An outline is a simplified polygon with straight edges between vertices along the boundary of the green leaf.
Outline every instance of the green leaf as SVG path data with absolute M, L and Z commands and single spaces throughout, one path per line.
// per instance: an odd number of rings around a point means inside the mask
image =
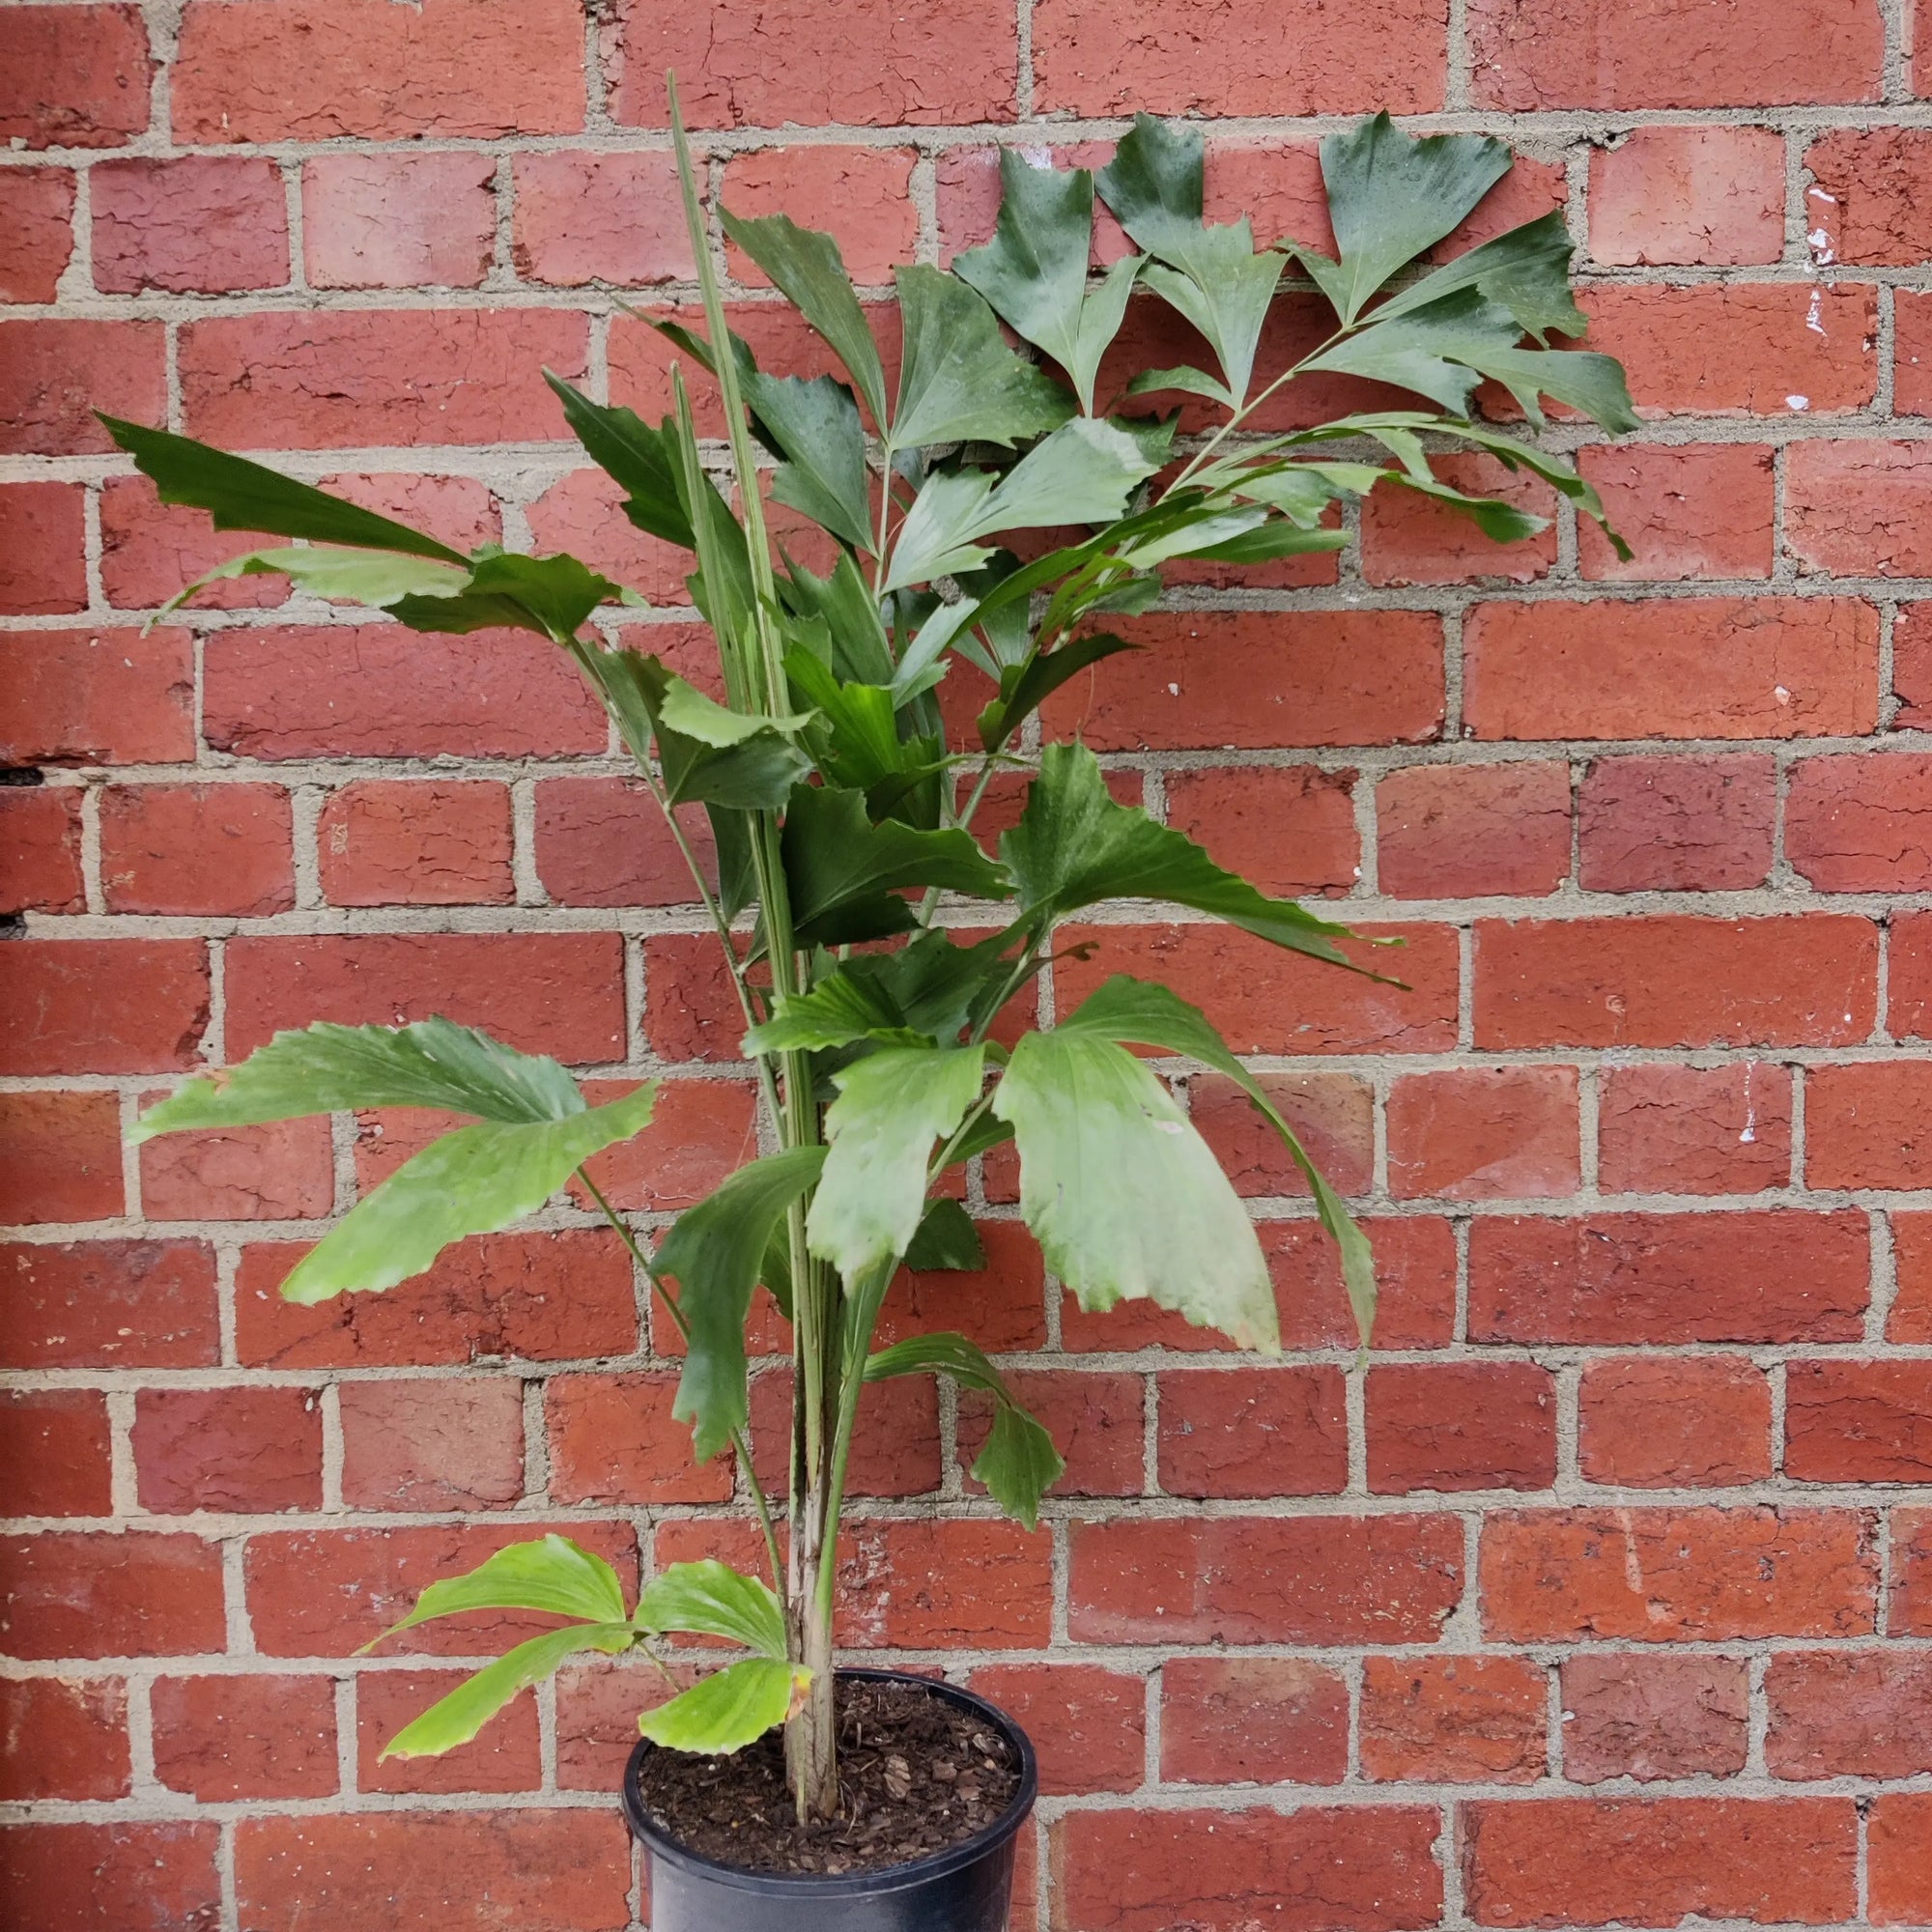
M 1001 154 L 1002 204 L 992 242 L 954 258 L 952 272 L 979 292 L 1014 331 L 1047 355 L 1071 376 L 1085 412 L 1092 414 L 1098 363 L 1121 326 L 1129 293 L 1143 263 L 1137 257 L 1114 264 L 1092 296 L 1087 289 L 1087 268 L 1092 246 L 1094 183 L 1089 171 L 1033 167 L 1020 153 L 1008 149 Z
M 1037 647 L 1023 664 L 1004 668 L 1000 681 L 1000 695 L 983 708 L 977 721 L 982 746 L 988 753 L 997 751 L 1024 722 L 1056 690 L 1080 671 L 1112 655 L 1139 647 L 1119 637 L 1103 633 L 1073 639 L 1049 652 Z
M 480 555 L 474 566 L 469 588 L 474 595 L 509 599 L 530 614 L 539 632 L 559 639 L 571 638 L 599 604 L 618 601 L 622 587 L 566 554 L 541 557 L 510 553 Z
M 731 1755 L 784 1722 L 803 1697 L 813 1674 L 807 1667 L 766 1658 L 752 1658 L 727 1665 L 670 1700 L 639 1715 L 640 1734 L 663 1747 L 694 1754 Z
M 1500 545 L 1530 538 L 1548 527 L 1548 520 L 1526 511 L 1500 498 L 1478 497 L 1459 490 L 1434 476 L 1400 470 L 1387 471 L 1388 482 L 1443 502 L 1468 516 L 1485 535 Z
M 1345 325 L 1353 323 L 1369 300 L 1397 270 L 1454 231 L 1514 163 L 1507 144 L 1487 136 L 1451 134 L 1413 139 L 1398 130 L 1385 111 L 1349 131 L 1328 136 L 1321 146 L 1321 164 L 1340 260 L 1339 288 L 1332 296 Z
M 319 597 L 385 609 L 410 595 L 436 598 L 456 596 L 469 587 L 470 574 L 469 568 L 389 551 L 308 547 L 263 549 L 232 557 L 184 587 L 161 607 L 162 615 L 180 607 L 211 583 L 259 574 L 286 574 L 298 587 Z
M 957 1048 L 885 1048 L 866 1056 L 834 1076 L 840 1094 L 825 1115 L 825 1132 L 829 1150 L 806 1225 L 811 1253 L 833 1264 L 847 1283 L 903 1255 L 915 1236 L 923 1213 L 927 1162 L 935 1144 L 952 1133 L 980 1094 L 985 1056 L 983 1046 Z
M 1340 1251 L 1346 1287 L 1365 1348 L 1370 1340 L 1378 1292 L 1372 1251 L 1368 1239 L 1257 1080 L 1234 1055 L 1202 1011 L 1163 986 L 1115 975 L 1056 1029 L 1056 1033 L 1091 1034 L 1122 1043 L 1137 1043 L 1189 1056 L 1233 1079 L 1276 1130 L 1313 1190 L 1320 1218 Z
M 128 1136 L 135 1144 L 165 1132 L 250 1125 L 318 1114 L 411 1106 L 457 1112 L 506 1123 L 555 1122 L 585 1113 L 585 1103 L 573 1078 L 553 1058 L 524 1055 L 477 1031 L 435 1017 L 402 1027 L 347 1027 L 326 1022 L 278 1034 L 237 1067 L 192 1080 L 138 1119 Z
M 956 1200 L 944 1196 L 929 1203 L 904 1257 L 904 1265 L 917 1272 L 979 1270 L 987 1264 L 983 1244 L 966 1208 Z
M 834 972 L 807 992 L 779 999 L 772 1016 L 747 1033 L 742 1043 L 745 1055 L 836 1049 L 868 1037 L 898 1044 L 921 1044 L 921 1037 L 907 1028 L 896 1005 L 873 979 L 842 970 Z
M 298 1264 L 281 1286 L 282 1298 L 305 1306 L 347 1292 L 380 1292 L 428 1268 L 444 1248 L 470 1236 L 497 1232 L 543 1206 L 588 1157 L 641 1131 L 651 1118 L 655 1087 L 648 1082 L 619 1100 L 558 1120 L 514 1123 L 488 1122 L 455 1130 L 432 1143 L 362 1201 Z
M 836 1049 L 868 1038 L 888 1045 L 951 1044 L 991 984 L 1006 976 L 1005 937 L 998 935 L 970 947 L 960 947 L 943 927 L 921 932 L 897 952 L 855 955 L 823 977 L 807 992 L 780 1001 L 773 1016 L 745 1037 L 745 1052 L 813 1051 Z
M 1135 243 L 1158 259 L 1141 277 L 1192 324 L 1212 347 L 1235 400 L 1246 397 L 1263 327 L 1285 263 L 1273 250 L 1256 253 L 1249 218 L 1212 227 L 1204 224 L 1204 141 L 1197 128 L 1177 128 L 1141 113 L 1097 181 L 1099 191 Z
M 967 440 L 1008 445 L 1057 427 L 1075 412 L 1073 399 L 1041 370 L 1013 352 L 1002 338 L 994 313 L 976 292 L 952 275 L 928 266 L 910 266 L 895 270 L 904 334 L 897 410 L 888 441 L 892 450 L 906 450 Z
M 841 551 L 830 578 L 820 579 L 803 565 L 787 557 L 787 576 L 780 587 L 799 615 L 823 621 L 832 641 L 832 668 L 842 681 L 888 686 L 894 678 L 895 665 L 877 603 L 851 554 Z
M 636 1641 L 636 1633 L 625 1623 L 599 1623 L 554 1630 L 519 1645 L 498 1660 L 481 1669 L 409 1724 L 384 1747 L 379 1759 L 435 1756 L 472 1740 L 488 1720 L 523 1690 L 552 1675 L 568 1657 L 587 1649 L 619 1655 Z
M 635 1622 L 655 1636 L 672 1633 L 711 1634 L 740 1643 L 756 1654 L 783 1661 L 787 1650 L 783 1606 L 770 1586 L 713 1558 L 671 1565 L 653 1580 L 640 1597 Z
M 1424 307 L 1469 287 L 1511 310 L 1521 329 L 1545 343 L 1551 332 L 1578 338 L 1587 331 L 1587 320 L 1576 305 L 1568 274 L 1575 246 L 1562 212 L 1554 211 L 1468 251 L 1391 297 L 1374 312 L 1378 322 Z
M 972 469 L 937 472 L 924 486 L 902 524 L 884 589 L 890 590 L 978 566 L 990 553 L 974 545 L 977 538 L 1004 530 L 1114 523 L 1122 515 L 1133 490 L 1158 468 L 1132 436 L 1106 420 L 1079 416 L 1048 435 L 996 484 L 987 472 Z
M 993 1096 L 993 1110 L 1013 1125 L 1021 1160 L 1021 1214 L 1040 1244 L 1047 1264 L 1088 1310 L 1104 1310 L 1124 1297 L 1149 1297 L 1197 1324 L 1221 1329 L 1240 1346 L 1273 1352 L 1279 1348 L 1276 1309 L 1265 1261 L 1247 1214 L 1208 1147 L 1159 1080 L 1126 1049 L 1095 1034 L 1059 1031 L 1023 1036 Z
M 588 454 L 625 492 L 624 513 L 636 527 L 687 551 L 696 547 L 691 521 L 678 490 L 676 462 L 669 421 L 654 431 L 628 408 L 595 404 L 567 382 L 545 370 L 545 379 L 561 402 L 567 423 Z
M 610 703 L 632 754 L 647 766 L 654 742 L 669 803 L 696 801 L 731 810 L 771 810 L 781 806 L 811 767 L 810 758 L 790 740 L 810 720 L 805 716 L 774 718 L 736 712 L 716 703 L 667 668 L 659 659 L 630 650 L 586 650 L 582 660 Z
M 822 1147 L 803 1147 L 761 1157 L 728 1177 L 706 1200 L 682 1213 L 652 1258 L 653 1275 L 678 1281 L 678 1304 L 689 1324 L 688 1348 L 672 1415 L 694 1424 L 694 1453 L 704 1462 L 728 1445 L 733 1432 L 749 1425 L 749 1406 L 744 1330 L 769 1238 L 781 1216 L 816 1179 L 826 1155 Z
M 829 235 L 801 228 L 784 214 L 742 218 L 721 208 L 721 218 L 727 237 L 750 256 L 837 354 L 850 375 L 874 422 L 883 431 L 887 423 L 884 376 L 875 342 L 855 295 L 836 242 Z
M 1293 901 L 1272 899 L 1216 864 L 1185 834 L 1153 822 L 1142 809 L 1120 806 L 1108 792 L 1097 760 L 1083 745 L 1047 745 L 1019 824 L 1002 838 L 1001 850 L 1026 915 L 1041 923 L 1111 898 L 1144 898 L 1173 902 L 1213 915 L 1273 943 L 1339 965 L 1353 965 L 1333 942 L 1350 935 L 1348 927 L 1317 918 Z
M 753 368 L 748 372 L 745 386 L 748 404 L 778 442 L 786 460 L 773 477 L 772 498 L 801 511 L 830 532 L 869 555 L 873 548 L 864 434 L 852 391 L 828 375 L 810 379 L 770 376 Z
M 919 1373 L 945 1374 L 961 1386 L 991 1394 L 995 1403 L 990 1437 L 972 1466 L 972 1474 L 984 1485 L 1001 1508 L 1030 1530 L 1036 1529 L 1040 1496 L 1063 1474 L 1065 1466 L 1047 1430 L 1014 1401 L 1005 1379 L 980 1349 L 958 1333 L 941 1332 L 915 1337 L 869 1356 L 865 1371 L 867 1382 Z
M 818 714 L 817 727 L 807 735 L 824 778 L 836 784 L 868 791 L 895 781 L 922 778 L 944 767 L 944 746 L 940 740 L 901 739 L 896 707 L 889 686 L 839 682 L 832 668 L 804 648 L 795 648 L 785 656 L 785 669 L 796 700 L 810 704 Z M 868 798 L 868 810 L 877 810 Z
M 918 831 L 891 820 L 871 824 L 862 792 L 802 784 L 793 790 L 781 837 L 781 855 L 792 897 L 796 940 L 803 946 L 856 943 L 912 927 L 912 910 L 895 894 L 904 887 L 938 887 L 987 899 L 1006 898 L 1009 891 L 1006 875 L 963 830 Z
M 434 1619 L 477 1610 L 511 1609 L 531 1610 L 583 1619 L 599 1625 L 623 1624 L 627 1614 L 618 1575 L 606 1560 L 569 1539 L 552 1531 L 539 1539 L 505 1546 L 465 1576 L 440 1580 L 424 1588 L 411 1613 L 364 1647 L 365 1651 L 391 1636 Z
M 397 552 L 468 567 L 468 557 L 432 537 L 266 468 L 189 439 L 100 414 L 99 419 L 119 447 L 133 457 L 138 469 L 156 483 L 161 502 L 207 510 L 216 528 L 251 530 L 348 547 Z
M 1177 392 L 1197 394 L 1232 410 L 1239 400 L 1224 382 L 1189 365 L 1178 365 L 1140 372 L 1127 385 L 1124 393 L 1133 396 L 1151 393 Z

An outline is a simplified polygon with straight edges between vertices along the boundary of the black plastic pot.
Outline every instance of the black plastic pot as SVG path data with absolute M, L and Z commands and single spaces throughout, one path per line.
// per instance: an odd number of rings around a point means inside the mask
M 877 1871 L 840 1875 L 753 1873 L 718 1863 L 676 1843 L 644 1812 L 638 1796 L 638 1768 L 656 1746 L 641 1739 L 628 1765 L 621 1798 L 631 1831 L 649 1852 L 651 1932 L 1007 1932 L 1018 1830 L 1032 1813 L 1037 1793 L 1037 1758 L 1024 1732 L 991 1703 L 954 1686 L 890 1670 L 840 1670 L 840 1679 L 906 1683 L 973 1712 L 1012 1745 L 1021 1762 L 1021 1784 L 1008 1809 L 992 1825 L 949 1850 Z

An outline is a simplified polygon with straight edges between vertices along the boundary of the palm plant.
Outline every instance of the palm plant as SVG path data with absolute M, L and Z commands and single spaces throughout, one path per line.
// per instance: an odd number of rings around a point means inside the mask
M 1347 928 L 1256 889 L 1178 831 L 1114 800 L 1090 750 L 1037 741 L 1040 706 L 1066 679 L 1131 645 L 1098 622 L 1152 604 L 1172 560 L 1247 564 L 1342 546 L 1337 506 L 1385 486 L 1445 500 L 1500 541 L 1530 534 L 1541 520 L 1438 479 L 1432 448 L 1476 449 L 1534 472 L 1601 522 L 1602 504 L 1567 462 L 1471 408 L 1486 381 L 1539 430 L 1547 396 L 1614 431 L 1633 422 L 1621 370 L 1608 357 L 1548 346 L 1582 334 L 1563 217 L 1553 213 L 1433 267 L 1423 263 L 1512 164 L 1501 143 L 1464 134 L 1412 141 L 1382 116 L 1324 142 L 1321 160 L 1338 251 L 1255 246 L 1250 222 L 1206 223 L 1201 136 L 1141 117 L 1097 176 L 1005 157 L 995 236 L 953 264 L 896 272 L 903 347 L 895 384 L 832 240 L 777 215 L 721 222 L 838 359 L 845 379 L 768 371 L 727 328 L 684 132 L 674 134 L 707 333 L 657 324 L 723 396 L 725 449 L 700 441 L 680 372 L 671 414 L 654 425 L 550 376 L 570 429 L 621 488 L 632 523 L 695 556 L 689 591 L 715 638 L 724 702 L 595 628 L 599 611 L 643 601 L 574 556 L 459 551 L 246 461 L 150 428 L 108 425 L 166 500 L 298 542 L 242 554 L 213 574 L 282 573 L 315 596 L 376 607 L 423 631 L 520 625 L 567 651 L 600 697 L 686 858 L 717 936 L 764 1110 L 764 1151 L 645 1251 L 582 1165 L 649 1121 L 652 1085 L 592 1107 L 564 1068 L 444 1021 L 284 1033 L 234 1069 L 193 1081 L 140 1121 L 140 1136 L 393 1105 L 470 1116 L 349 1211 L 282 1286 L 296 1302 L 395 1287 L 462 1236 L 501 1229 L 579 1181 L 645 1271 L 686 1347 L 675 1409 L 701 1459 L 729 1453 L 765 1544 L 769 1583 L 712 1560 L 668 1568 L 631 1609 L 611 1567 L 563 1537 L 518 1545 L 426 1592 L 407 1624 L 481 1606 L 548 1610 L 570 1620 L 485 1669 L 401 1732 L 391 1751 L 443 1751 L 566 1657 L 702 1632 L 749 1652 L 642 1716 L 644 1734 L 679 1749 L 728 1752 L 782 1722 L 800 1818 L 837 1808 L 832 1687 L 835 1552 L 860 1401 L 883 1378 L 935 1374 L 991 1395 L 994 1420 L 973 1474 L 1029 1527 L 1063 1463 L 992 1361 L 958 1332 L 872 1347 L 876 1316 L 895 1270 L 972 1267 L 980 1243 L 946 1177 L 1004 1140 L 1018 1143 L 1022 1213 L 1052 1271 L 1089 1310 L 1141 1295 L 1264 1353 L 1278 1350 L 1276 1303 L 1255 1229 L 1205 1142 L 1139 1048 L 1213 1066 L 1240 1085 L 1305 1172 L 1366 1338 L 1376 1292 L 1369 1244 L 1264 1093 L 1200 1011 L 1162 985 L 1117 976 L 1051 1029 L 994 1035 L 1052 960 L 1057 924 L 1110 900 L 1166 901 L 1351 972 Z M 769 1496 L 751 1458 L 746 1322 L 760 1283 L 790 1321 L 794 1419 L 783 1496 Z M 1284 387 L 1319 373 L 1394 384 L 1419 404 L 1262 436 L 1249 427 Z M 1133 304 L 1165 303 L 1199 334 L 1201 358 L 1102 390 L 1101 366 Z M 1293 263 L 1334 309 L 1327 339 L 1268 382 L 1255 376 L 1271 303 Z M 948 740 L 935 689 L 964 660 L 992 682 L 970 750 Z M 997 774 L 1025 777 L 1025 810 L 991 857 L 972 828 Z M 766 497 L 824 531 L 833 562 L 822 575 L 773 544 Z M 1107 413 L 1095 404 L 1179 392 L 1212 406 L 1217 426 L 1183 441 L 1177 415 Z M 1138 251 L 1090 276 L 1096 194 Z M 700 863 L 677 812 L 708 813 L 718 864 Z

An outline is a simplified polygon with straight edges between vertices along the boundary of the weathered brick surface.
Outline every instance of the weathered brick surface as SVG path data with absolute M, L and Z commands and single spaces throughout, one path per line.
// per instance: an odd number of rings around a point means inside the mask
M 883 1339 L 957 1326 L 998 1356 L 1068 1462 L 1037 1537 L 993 1520 L 971 1469 L 990 1424 L 984 1397 L 882 1387 L 856 1440 L 840 1633 L 866 1658 L 950 1669 L 1020 1714 L 1039 1743 L 1050 1821 L 1022 1836 L 1024 1932 L 1401 1932 L 1434 1926 L 1931 1923 L 1932 1102 L 1932 65 L 1899 0 L 609 0 L 24 1 L 0 22 L 0 1918 L 30 1932 L 306 1932 L 317 1923 L 633 1932 L 633 1866 L 608 1801 L 656 1675 L 587 1661 L 445 1762 L 376 1765 L 379 1744 L 475 1655 L 537 1622 L 484 1617 L 371 1662 L 352 1655 L 432 1577 L 553 1523 L 639 1575 L 686 1555 L 756 1550 L 669 1409 L 681 1345 L 579 1188 L 535 1227 L 461 1244 L 405 1288 L 304 1310 L 276 1291 L 320 1230 L 438 1129 L 407 1112 L 119 1145 L 131 1110 L 290 1025 L 451 1014 L 588 1070 L 593 1100 L 661 1078 L 653 1126 L 592 1171 L 646 1242 L 759 1146 L 741 1024 L 680 855 L 566 661 L 533 636 L 430 637 L 295 600 L 282 577 L 219 583 L 144 631 L 181 584 L 254 540 L 156 499 L 89 413 L 96 405 L 257 451 L 456 543 L 576 549 L 652 601 L 611 632 L 717 688 L 680 556 L 636 528 L 566 433 L 541 365 L 653 417 L 670 407 L 671 348 L 611 298 L 697 319 L 667 134 L 664 69 L 676 66 L 702 169 L 733 207 L 827 227 L 871 296 L 905 257 L 944 261 L 991 234 L 1001 142 L 1096 166 L 1107 121 L 1146 107 L 1202 125 L 1208 216 L 1328 249 L 1320 135 L 1374 106 L 1515 138 L 1518 169 L 1435 257 L 1561 209 L 1578 246 L 1592 343 L 1627 359 L 1642 428 L 1611 444 L 1560 410 L 1554 429 L 1636 551 L 1487 460 L 1445 469 L 1554 519 L 1503 552 L 1421 497 L 1377 496 L 1332 555 L 1175 573 L 1178 595 L 1118 627 L 1144 645 L 1064 687 L 1048 720 L 1099 751 L 1111 783 L 1262 883 L 1405 946 L 1362 954 L 1387 987 L 1157 910 L 1066 933 L 1053 994 L 1065 1009 L 1118 970 L 1165 976 L 1219 1021 L 1375 1239 L 1382 1296 L 1365 1363 L 1301 1175 L 1225 1077 L 1175 1082 L 1259 1222 L 1288 1353 L 1264 1362 L 1146 1304 L 1080 1311 L 1018 1226 L 1010 1148 L 973 1177 L 988 1265 L 894 1284 Z M 714 229 L 734 325 L 767 364 L 819 374 L 831 358 Z M 783 1456 L 785 1326 L 759 1298 L 753 1445 L 768 1475 Z M 1255 419 L 1270 432 L 1396 397 L 1328 378 L 1291 384 Z M 1322 339 L 1325 312 L 1292 286 L 1263 332 L 1264 378 Z M 1200 350 L 1146 298 L 1124 332 L 1151 363 Z M 941 696 L 967 734 L 984 682 L 961 670 Z M 723 430 L 715 387 L 682 357 L 702 432 Z M 868 303 L 891 379 L 898 323 Z M 1132 250 L 1103 213 L 1095 265 Z

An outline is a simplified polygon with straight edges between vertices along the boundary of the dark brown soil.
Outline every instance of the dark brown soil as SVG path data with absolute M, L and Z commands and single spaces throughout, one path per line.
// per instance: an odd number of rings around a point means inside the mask
M 1021 1765 L 1008 1742 L 976 1715 L 911 1685 L 841 1680 L 837 1687 L 840 1816 L 800 1828 L 785 1778 L 781 1736 L 775 1732 L 731 1756 L 704 1757 L 657 1748 L 644 1754 L 638 1792 L 650 1818 L 675 1842 L 714 1861 L 755 1872 L 838 1874 L 877 1870 L 941 1852 L 972 1836 L 999 1819 L 1018 1789 Z

